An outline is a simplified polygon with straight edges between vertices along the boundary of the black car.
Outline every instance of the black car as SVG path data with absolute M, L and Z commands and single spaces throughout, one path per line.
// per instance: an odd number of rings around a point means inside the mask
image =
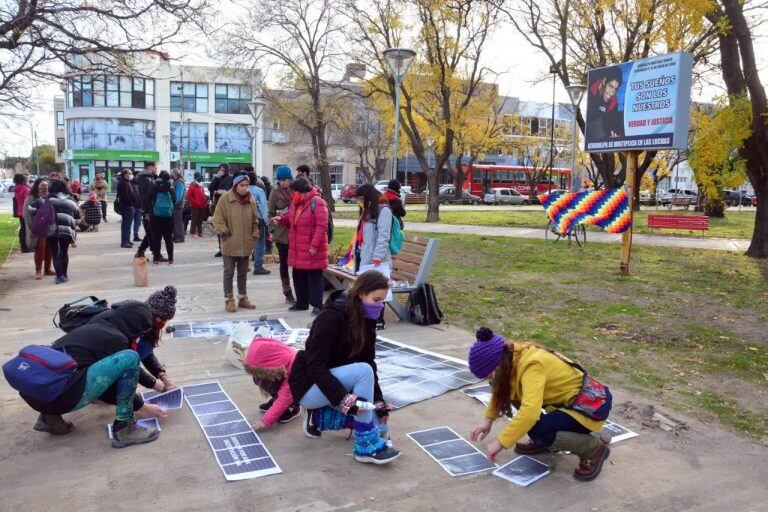
M 731 190 L 725 190 L 724 193 L 723 199 L 727 206 L 752 206 L 751 198 L 741 191 Z

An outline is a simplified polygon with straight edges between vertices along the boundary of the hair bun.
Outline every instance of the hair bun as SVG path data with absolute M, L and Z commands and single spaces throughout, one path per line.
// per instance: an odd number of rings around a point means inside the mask
M 478 341 L 487 341 L 491 339 L 494 335 L 494 333 L 490 328 L 486 327 L 481 327 L 476 333 L 476 337 Z

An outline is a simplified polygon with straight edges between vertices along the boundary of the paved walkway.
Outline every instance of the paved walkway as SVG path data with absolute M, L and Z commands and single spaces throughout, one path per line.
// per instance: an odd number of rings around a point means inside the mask
M 520 227 L 504 227 L 411 222 L 407 222 L 406 231 L 412 232 L 496 236 L 515 238 L 544 239 L 546 231 L 542 228 Z M 633 234 L 633 244 L 640 245 L 733 251 L 743 252 L 748 249 L 750 241 L 745 239 L 675 237 L 667 236 L 655 236 L 640 234 Z M 610 243 L 621 243 L 621 236 L 603 232 L 587 231 L 587 242 Z M 353 228 L 357 226 L 357 221 L 349 219 L 334 219 L 334 226 Z
M 283 474 L 227 484 L 189 408 L 171 412 L 159 439 L 151 444 L 116 451 L 109 446 L 104 426 L 113 418 L 113 407 L 94 405 L 66 416 L 77 428 L 65 437 L 50 436 L 32 431 L 36 415 L 0 377 L 0 510 L 33 511 L 50 510 L 54 501 L 67 510 L 87 511 L 148 509 L 170 511 L 252 510 L 289 511 L 370 510 L 395 511 L 562 510 L 575 511 L 677 511 L 762 510 L 768 499 L 765 477 L 768 472 L 768 450 L 718 428 L 676 415 L 692 427 L 680 437 L 642 427 L 638 420 L 621 416 L 618 405 L 627 400 L 644 401 L 620 389 L 613 389 L 617 412 L 611 418 L 641 434 L 615 446 L 601 476 L 590 485 L 572 479 L 575 457 L 559 456 L 559 470 L 528 488 L 518 488 L 488 473 L 452 478 L 408 438 L 406 433 L 447 424 L 466 437 L 482 416 L 482 405 L 456 391 L 393 412 L 391 436 L 404 455 L 389 467 L 362 466 L 351 458 L 351 444 L 344 433 L 324 433 L 320 440 L 304 438 L 299 420 L 263 433 L 262 437 L 283 470 Z M 132 250 L 118 248 L 118 223 L 113 220 L 98 233 L 80 234 L 77 247 L 71 251 L 70 283 L 55 286 L 50 278 L 34 281 L 31 254 L 13 254 L 0 278 L 0 360 L 6 360 L 28 343 L 48 343 L 63 334 L 50 323 L 53 315 L 63 302 L 90 293 L 113 302 L 129 298 L 142 300 L 166 283 L 174 283 L 179 290 L 176 322 L 283 316 L 292 327 L 306 326 L 311 320 L 307 313 L 287 313 L 274 264 L 271 276 L 249 276 L 249 295 L 259 308 L 254 312 L 225 313 L 221 287 L 221 260 L 213 258 L 215 239 L 192 240 L 177 246 L 176 265 L 150 268 L 150 288 L 134 288 L 131 273 Z M 163 340 L 157 355 L 180 384 L 217 379 L 248 418 L 258 418 L 258 404 L 265 401 L 247 375 L 224 362 L 224 338 Z M 389 316 L 384 336 L 463 359 L 473 334 L 448 325 L 425 327 L 399 323 Z M 498 457 L 503 464 L 517 456 L 507 450 Z

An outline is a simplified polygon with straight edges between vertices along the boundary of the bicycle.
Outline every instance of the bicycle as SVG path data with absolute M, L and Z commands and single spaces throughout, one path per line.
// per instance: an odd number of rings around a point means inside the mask
M 571 239 L 575 238 L 576 242 L 579 247 L 583 247 L 586 243 L 586 230 L 584 225 L 582 224 L 573 225 L 567 233 L 560 233 L 555 226 L 551 219 L 549 220 L 545 230 L 545 238 L 548 243 L 557 243 L 562 237 L 567 237 L 569 245 L 571 244 Z

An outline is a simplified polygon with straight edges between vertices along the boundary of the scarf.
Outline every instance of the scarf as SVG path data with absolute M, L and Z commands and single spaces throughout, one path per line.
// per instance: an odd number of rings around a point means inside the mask
M 252 196 L 250 191 L 248 191 L 248 193 L 244 195 L 239 194 L 238 192 L 234 191 L 234 194 L 237 198 L 239 203 L 245 205 L 249 204 L 252 200 Z

